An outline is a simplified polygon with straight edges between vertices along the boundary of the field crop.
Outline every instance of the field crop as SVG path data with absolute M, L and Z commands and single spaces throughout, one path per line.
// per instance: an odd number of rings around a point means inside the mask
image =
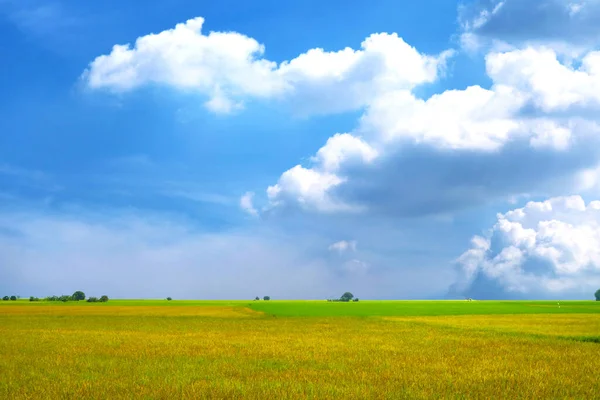
M 342 302 L 308 301 L 274 301 L 270 302 L 251 302 L 246 304 L 253 309 L 277 316 L 308 316 L 312 317 L 355 316 L 432 316 L 455 315 L 544 314 L 600 313 L 600 304 L 589 301 L 574 301 L 560 302 L 560 308 L 557 302 L 541 301 L 394 301 L 364 301 L 350 304 Z
M 0 305 L 0 399 L 77 398 L 235 398 L 266 399 L 307 398 L 369 398 L 386 399 L 409 398 L 599 398 L 600 380 L 597 373 L 600 350 L 600 304 L 592 302 L 553 302 L 371 302 L 345 303 L 273 301 L 269 302 L 111 301 L 105 304 L 59 304 L 16 302 Z

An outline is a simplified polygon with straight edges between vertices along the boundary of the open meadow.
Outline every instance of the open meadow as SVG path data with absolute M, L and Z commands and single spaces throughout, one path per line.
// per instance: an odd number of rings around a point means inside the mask
M 355 303 L 331 303 L 323 301 L 208 301 L 112 300 L 106 303 L 32 303 L 21 300 L 0 303 L 0 399 L 79 398 L 242 398 L 259 399 L 314 398 L 385 399 L 408 398 L 600 398 L 600 302 L 550 302 L 436 301 L 363 301 Z

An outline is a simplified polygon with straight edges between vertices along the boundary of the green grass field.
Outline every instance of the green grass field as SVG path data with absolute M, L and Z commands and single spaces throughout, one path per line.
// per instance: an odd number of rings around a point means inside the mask
M 247 398 L 256 399 L 317 398 L 371 398 L 386 399 L 409 398 L 600 398 L 600 302 L 550 302 L 424 301 L 363 301 L 356 303 L 330 303 L 323 301 L 206 301 L 112 300 L 107 303 L 0 302 L 0 399 L 71 397 L 113 399 L 138 397 L 161 399 L 184 398 Z

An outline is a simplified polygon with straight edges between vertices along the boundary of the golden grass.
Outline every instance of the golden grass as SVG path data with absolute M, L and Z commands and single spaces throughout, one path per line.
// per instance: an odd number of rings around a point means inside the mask
M 87 305 L 49 306 L 16 305 L 14 306 L 0 308 L 0 315 L 25 316 L 23 315 L 40 316 L 148 316 L 191 316 L 225 318 L 239 318 L 258 317 L 264 314 L 246 307 L 236 306 L 188 306 L 184 307 L 170 306 L 91 306 Z
M 439 326 L 444 326 L 458 328 L 465 330 L 480 330 L 523 334 L 524 333 L 540 335 L 561 336 L 600 336 L 600 316 L 596 314 L 534 314 L 530 315 L 507 315 L 485 316 L 480 315 L 464 316 L 409 317 L 385 317 L 388 321 L 417 322 Z
M 0 399 L 89 398 L 151 398 L 155 399 L 200 398 L 292 399 L 299 398 L 397 399 L 402 398 L 553 398 L 599 398 L 600 386 L 597 370 L 600 357 L 600 345 L 561 339 L 553 336 L 555 331 L 576 335 L 598 333 L 597 315 L 541 315 L 404 318 L 391 321 L 378 318 L 277 318 L 253 315 L 241 318 L 238 309 L 205 310 L 206 314 L 184 315 L 188 307 L 168 307 L 167 314 L 151 314 L 159 311 L 134 307 L 130 310 L 117 310 L 113 307 L 86 307 L 84 313 L 76 307 L 61 306 L 45 313 L 0 311 Z M 548 335 L 537 335 L 541 326 L 546 326 Z

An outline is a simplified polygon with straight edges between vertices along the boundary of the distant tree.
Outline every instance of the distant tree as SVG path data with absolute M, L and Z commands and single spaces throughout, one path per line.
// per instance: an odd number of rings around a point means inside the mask
M 88 302 L 97 302 L 99 301 L 97 297 L 94 297 L 92 296 L 88 298 L 87 301 Z
M 13 295 L 13 296 L 10 297 L 11 302 L 12 301 L 16 301 L 17 299 L 17 297 Z
M 62 302 L 67 302 L 73 299 L 72 298 L 72 297 L 68 295 L 63 295 L 59 297 L 58 300 Z
M 102 302 L 108 302 L 109 299 L 108 296 L 104 295 L 100 297 L 99 301 Z
M 353 302 L 358 302 L 359 300 L 359 298 L 355 298 L 354 297 Z
M 264 295 L 263 300 L 268 301 L 270 300 L 270 296 L 265 296 Z
M 10 299 L 9 296 L 5 296 L 1 299 L 4 301 L 8 301 Z
M 44 300 L 49 301 L 59 301 L 59 297 L 57 296 L 49 296 Z
M 600 301 L 600 289 L 598 289 L 595 293 L 595 295 L 596 301 Z
M 36 297 L 32 296 L 29 299 L 30 302 L 40 301 L 40 299 Z
M 260 299 L 257 295 L 254 300 L 257 301 L 261 300 Z
M 84 292 L 80 291 L 73 292 L 72 299 L 76 301 L 85 300 L 85 296 Z
M 351 301 L 354 297 L 354 295 L 353 294 L 349 292 L 345 292 L 341 297 L 340 300 L 343 301 L 347 302 Z

